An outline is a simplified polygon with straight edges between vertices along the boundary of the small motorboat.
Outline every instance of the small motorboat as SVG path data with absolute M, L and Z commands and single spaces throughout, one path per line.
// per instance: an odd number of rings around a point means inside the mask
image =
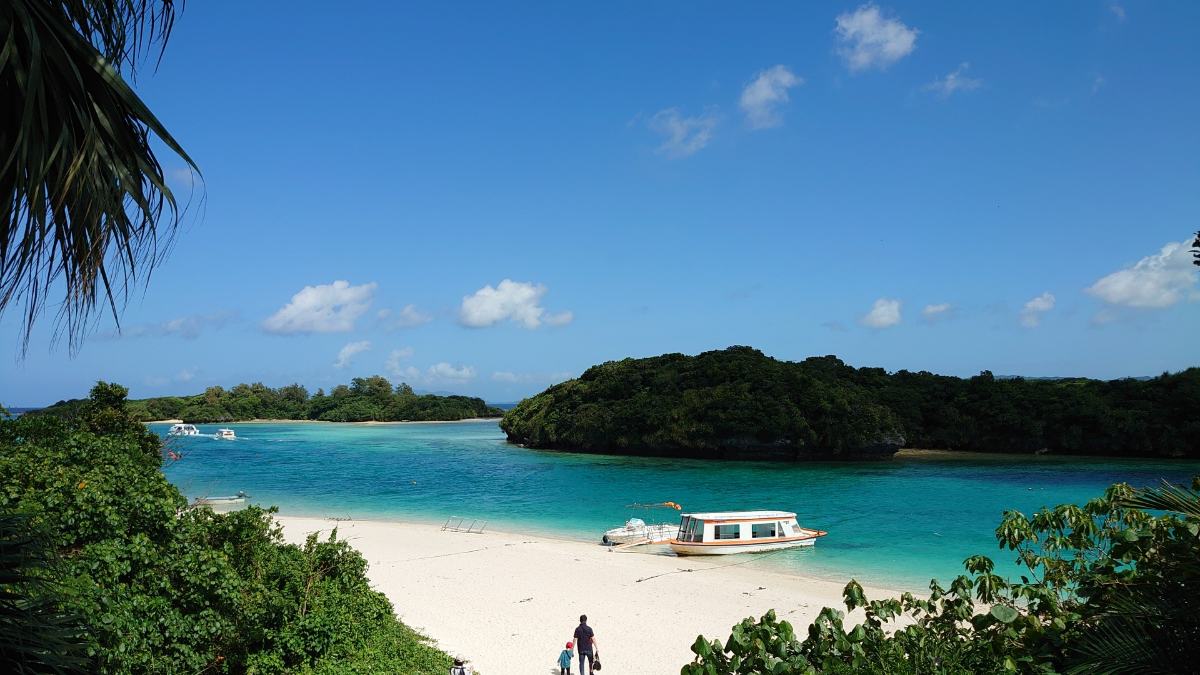
M 216 506 L 242 504 L 251 496 L 240 490 L 237 495 L 225 497 L 197 497 L 194 503 L 195 506 Z
M 677 555 L 715 555 L 764 552 L 814 545 L 818 537 L 827 535 L 825 531 L 803 528 L 798 525 L 795 513 L 780 511 L 742 511 L 735 512 L 695 513 L 682 515 L 677 537 L 668 542 L 671 548 Z
M 236 436 L 234 430 L 227 428 L 222 428 L 217 430 L 214 438 L 221 439 L 236 439 Z
M 657 519 L 653 514 L 665 509 L 672 511 L 682 510 L 680 506 L 672 501 L 653 504 L 632 504 L 625 507 L 630 510 L 630 516 L 623 526 L 606 531 L 602 538 L 602 544 L 610 546 L 653 544 L 665 543 L 676 537 L 679 531 L 679 525 L 668 522 L 662 522 L 647 524 L 646 520 Z M 632 513 L 642 513 L 646 519 L 633 516 Z
M 646 543 L 664 543 L 674 538 L 678 534 L 679 528 L 676 524 L 665 524 L 647 525 L 641 518 L 630 518 L 623 527 L 608 530 L 602 537 L 602 543 L 616 545 L 642 541 Z
M 169 428 L 168 433 L 169 436 L 197 436 L 201 434 L 193 424 L 184 424 L 180 423 L 178 424 L 174 424 Z

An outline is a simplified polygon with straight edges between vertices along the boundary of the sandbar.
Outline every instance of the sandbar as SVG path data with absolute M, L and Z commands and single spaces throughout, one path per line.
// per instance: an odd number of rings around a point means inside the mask
M 845 609 L 840 595 L 845 584 L 759 569 L 739 557 L 680 557 L 646 552 L 611 552 L 599 545 L 523 534 L 486 531 L 482 534 L 443 531 L 436 525 L 360 520 L 334 522 L 325 519 L 279 515 L 286 541 L 299 544 L 312 531 L 326 538 L 333 527 L 367 558 L 371 585 L 388 596 L 401 620 L 433 639 L 443 650 L 466 657 L 483 675 L 558 675 L 556 659 L 575 629 L 580 614 L 588 614 L 606 671 L 626 675 L 659 675 L 675 673 L 693 658 L 690 648 L 698 635 L 726 640 L 733 625 L 748 616 L 759 617 L 772 608 L 802 635 L 823 606 Z M 868 598 L 899 597 L 899 592 L 867 587 Z M 847 627 L 862 620 L 861 611 L 848 618 Z

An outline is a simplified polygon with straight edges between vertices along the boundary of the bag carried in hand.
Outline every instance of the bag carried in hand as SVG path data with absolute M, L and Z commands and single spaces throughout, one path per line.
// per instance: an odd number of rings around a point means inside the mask
M 592 661 L 591 667 L 592 671 L 601 671 L 601 663 L 598 658 L 598 653 Z

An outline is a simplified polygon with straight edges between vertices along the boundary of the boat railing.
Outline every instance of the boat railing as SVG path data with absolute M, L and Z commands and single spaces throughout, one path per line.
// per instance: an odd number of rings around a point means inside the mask
M 472 519 L 468 522 L 467 517 L 451 516 L 441 528 L 442 531 L 449 531 L 471 533 L 479 534 L 483 532 L 488 522 L 484 519 L 481 523 L 479 519 Z

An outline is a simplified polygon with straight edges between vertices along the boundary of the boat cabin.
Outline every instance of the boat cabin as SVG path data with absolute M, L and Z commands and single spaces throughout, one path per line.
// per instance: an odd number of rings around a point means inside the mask
M 824 536 L 826 532 L 804 528 L 798 525 L 795 513 L 782 511 L 743 511 L 682 514 L 678 536 L 670 542 L 671 548 L 680 555 L 695 555 L 758 552 L 813 545 L 817 537 Z

